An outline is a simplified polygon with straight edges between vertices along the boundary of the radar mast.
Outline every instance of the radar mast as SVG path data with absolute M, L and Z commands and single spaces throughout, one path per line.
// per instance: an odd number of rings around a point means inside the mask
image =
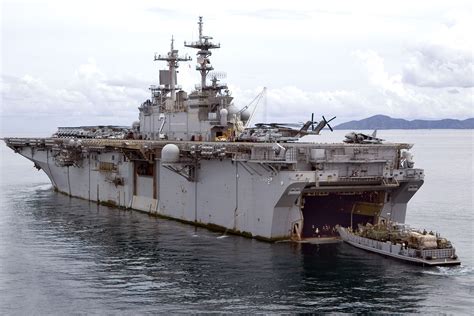
M 215 44 L 211 42 L 212 37 L 203 35 L 203 25 L 202 16 L 200 16 L 198 24 L 199 26 L 199 40 L 189 43 L 184 42 L 184 46 L 192 48 L 199 49 L 197 53 L 197 63 L 196 70 L 200 71 L 201 77 L 201 88 L 203 91 L 206 87 L 206 77 L 208 73 L 214 69 L 211 64 L 209 58 L 212 54 L 211 49 L 220 48 L 220 44 Z
M 172 101 L 176 101 L 176 92 L 175 94 L 177 78 L 176 77 L 176 69 L 179 67 L 178 62 L 181 61 L 190 61 L 191 57 L 187 56 L 181 57 L 178 54 L 178 50 L 174 50 L 174 38 L 172 35 L 171 42 L 170 52 L 167 53 L 167 55 L 157 55 L 155 52 L 154 60 L 164 61 L 168 61 L 169 71 L 160 71 L 160 85 L 162 84 L 166 85 L 164 90 L 169 90 L 171 93 L 171 97 Z

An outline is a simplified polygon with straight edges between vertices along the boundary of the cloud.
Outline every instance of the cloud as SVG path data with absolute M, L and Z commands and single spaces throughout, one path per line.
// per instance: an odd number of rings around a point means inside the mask
M 289 10 L 271 9 L 267 8 L 265 9 L 250 11 L 233 11 L 231 14 L 243 16 L 247 16 L 257 18 L 277 20 L 294 20 L 309 19 L 310 15 L 303 11 Z
M 464 118 L 474 116 L 472 100 L 473 89 L 468 87 L 462 90 L 456 89 L 457 93 L 451 89 L 438 87 L 410 85 L 405 82 L 401 74 L 389 74 L 386 70 L 383 58 L 374 51 L 359 51 L 354 54 L 363 61 L 367 67 L 368 81 L 372 90 L 370 98 L 369 98 L 373 108 L 377 104 L 378 113 L 394 116 L 408 118 L 425 118 L 429 119 L 440 118 Z
M 358 91 L 346 90 L 306 91 L 294 86 L 289 86 L 278 88 L 271 88 L 267 89 L 266 100 L 261 100 L 258 106 L 252 123 L 263 122 L 286 122 L 291 123 L 300 122 L 304 122 L 310 119 L 313 112 L 316 120 L 323 115 L 327 117 L 337 116 L 340 123 L 355 117 L 366 117 L 374 113 L 378 113 L 374 104 L 367 97 Z M 238 87 L 230 86 L 236 101 L 242 107 L 250 103 L 257 94 L 261 92 L 262 88 L 245 90 L 239 89 Z M 250 110 L 253 111 L 253 104 Z
M 406 96 L 407 92 L 401 80 L 401 75 L 394 75 L 390 76 L 385 69 L 384 59 L 380 56 L 373 50 L 369 50 L 363 51 L 359 50 L 354 52 L 354 55 L 364 62 L 367 68 L 369 76 L 369 80 L 372 85 L 377 86 L 382 88 L 385 93 L 401 96 Z
M 134 115 L 136 118 L 136 107 L 148 97 L 145 85 L 138 89 L 135 85 L 142 80 L 134 78 L 108 78 L 91 59 L 87 64 L 81 65 L 70 83 L 64 82 L 64 88 L 54 88 L 48 85 L 39 78 L 27 75 L 20 77 L 2 75 L 1 80 L 2 106 L 0 114 L 4 116 L 63 116 L 90 117 L 97 116 L 120 117 Z
M 471 52 L 432 45 L 425 45 L 414 50 L 410 61 L 405 67 L 403 71 L 403 81 L 416 86 L 440 88 L 449 87 L 469 88 L 474 86 L 474 60 Z
M 470 88 L 474 86 L 474 60 L 473 56 L 474 38 L 472 30 L 474 29 L 474 22 L 472 18 L 472 5 L 470 13 L 463 10 L 450 10 L 445 13 L 441 22 L 435 26 L 431 34 L 408 49 L 409 61 L 404 67 L 402 76 L 404 82 L 415 86 L 422 87 L 445 88 L 445 87 L 466 88 Z
M 465 118 L 474 116 L 472 102 L 473 88 L 443 88 L 421 87 L 406 83 L 400 73 L 392 73 L 386 69 L 384 58 L 373 50 L 359 51 L 354 52 L 355 61 L 366 69 L 366 76 L 360 78 L 359 89 L 329 89 L 308 91 L 295 86 L 274 87 L 267 89 L 266 100 L 261 101 L 252 122 L 306 122 L 314 112 L 316 119 L 323 115 L 339 117 L 335 124 L 379 114 L 410 119 Z M 111 77 L 102 71 L 92 59 L 86 64 L 80 66 L 71 78 L 71 82 L 64 82 L 62 88 L 54 88 L 41 79 L 30 75 L 19 77 L 2 75 L 1 79 L 2 107 L 0 113 L 4 122 L 14 117 L 18 122 L 27 121 L 32 117 L 42 117 L 44 128 L 60 125 L 116 124 L 128 125 L 138 117 L 137 106 L 149 97 L 147 87 L 151 82 L 129 75 Z M 237 85 L 230 85 L 235 104 L 240 108 L 248 104 L 264 88 L 244 89 Z M 184 67 L 180 73 L 180 80 L 188 83 L 193 80 L 192 70 Z M 9 123 L 8 131 L 12 134 L 16 133 L 16 127 Z M 190 84 L 185 84 L 188 91 Z
M 266 109 L 263 100 L 258 107 L 253 122 L 292 122 L 305 121 L 310 118 L 311 113 L 315 113 L 316 117 L 323 115 L 328 116 L 336 115 L 339 123 L 352 119 L 358 119 L 377 114 L 382 114 L 410 119 L 466 118 L 474 116 L 474 111 L 472 101 L 472 88 L 459 89 L 447 88 L 443 89 L 428 87 L 419 87 L 408 84 L 402 80 L 402 73 L 390 73 L 386 68 L 384 58 L 374 51 L 354 51 L 354 55 L 366 70 L 366 77 L 360 79 L 360 84 L 366 86 L 361 89 L 313 91 L 306 91 L 294 86 L 289 86 L 278 88 L 269 88 L 267 92 Z M 243 90 L 236 86 L 231 86 L 235 99 L 242 107 L 247 104 L 260 92 L 262 88 Z
M 156 6 L 150 6 L 152 7 L 147 7 L 146 6 L 145 11 L 155 14 L 159 15 L 161 18 L 172 19 L 180 18 L 185 19 L 195 18 L 196 16 L 197 15 L 193 12 L 186 12 L 181 9 L 169 8 L 162 7 Z

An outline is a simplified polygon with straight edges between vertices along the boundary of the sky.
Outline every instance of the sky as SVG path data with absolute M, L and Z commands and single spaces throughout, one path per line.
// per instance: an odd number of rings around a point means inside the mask
M 175 49 L 192 57 L 193 61 L 180 63 L 178 83 L 187 91 L 199 82 L 199 74 L 195 71 L 196 51 L 185 47 L 182 42 L 196 40 L 198 36 L 197 19 L 202 14 L 204 21 L 204 35 L 212 36 L 222 46 L 210 57 L 215 70 L 227 74 L 222 81 L 228 84 L 238 108 L 244 107 L 267 86 L 266 100 L 258 105 L 255 122 L 300 122 L 323 115 L 327 117 L 338 116 L 333 125 L 378 114 L 407 119 L 474 118 L 473 88 L 474 84 L 474 18 L 472 1 L 255 1 L 147 1 L 143 0 L 127 1 L 46 1 L 2 0 L 1 5 L 1 106 L 0 110 L 1 136 L 48 136 L 59 126 L 95 125 L 101 124 L 129 125 L 138 119 L 138 106 L 149 97 L 148 86 L 158 83 L 158 72 L 167 65 L 152 60 L 155 52 L 164 54 L 169 51 L 171 35 L 175 38 Z

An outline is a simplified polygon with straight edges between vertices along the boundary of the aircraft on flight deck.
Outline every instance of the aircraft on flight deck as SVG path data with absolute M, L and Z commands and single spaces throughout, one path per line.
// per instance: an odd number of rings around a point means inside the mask
M 344 138 L 343 142 L 348 143 L 372 144 L 380 144 L 385 139 L 378 138 L 376 137 L 377 131 L 378 130 L 374 130 L 374 132 L 370 135 L 362 133 L 351 132 L 345 135 L 345 140 Z
M 328 120 L 322 115 L 323 120 L 316 122 L 314 120 L 314 113 L 312 113 L 311 120 L 307 121 L 301 128 L 293 128 L 296 126 L 302 126 L 294 123 L 256 123 L 255 127 L 247 128 L 238 138 L 239 141 L 280 141 L 287 142 L 296 141 L 300 138 L 307 135 L 318 135 L 325 126 L 328 126 L 331 131 L 333 130 L 329 123 L 337 117 L 334 117 Z

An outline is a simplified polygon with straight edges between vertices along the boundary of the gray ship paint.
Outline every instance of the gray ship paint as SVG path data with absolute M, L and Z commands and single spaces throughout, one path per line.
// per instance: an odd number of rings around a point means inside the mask
M 155 56 L 155 60 L 166 61 L 169 69 L 160 73 L 160 85 L 151 86 L 151 99 L 145 101 L 139 108 L 139 120 L 129 128 L 101 127 L 60 128 L 52 138 L 5 138 L 6 145 L 33 162 L 48 175 L 55 189 L 68 195 L 115 206 L 134 209 L 195 224 L 266 240 L 297 239 L 331 236 L 337 224 L 345 226 L 378 221 L 380 217 L 400 222 L 405 222 L 407 204 L 423 183 L 424 170 L 414 168 L 413 161 L 407 161 L 410 144 L 384 143 L 380 140 L 330 144 L 293 142 L 303 135 L 311 134 L 309 121 L 301 130 L 292 130 L 273 124 L 248 128 L 251 118 L 247 108 L 237 109 L 226 85 L 220 84 L 210 60 L 211 50 L 220 48 L 220 44 L 214 44 L 211 37 L 203 35 L 201 17 L 199 23 L 199 40 L 184 45 L 198 49 L 196 69 L 201 73 L 201 83 L 189 95 L 177 86 L 176 71 L 179 61 L 189 61 L 189 56 L 179 56 L 172 40 L 169 54 Z

